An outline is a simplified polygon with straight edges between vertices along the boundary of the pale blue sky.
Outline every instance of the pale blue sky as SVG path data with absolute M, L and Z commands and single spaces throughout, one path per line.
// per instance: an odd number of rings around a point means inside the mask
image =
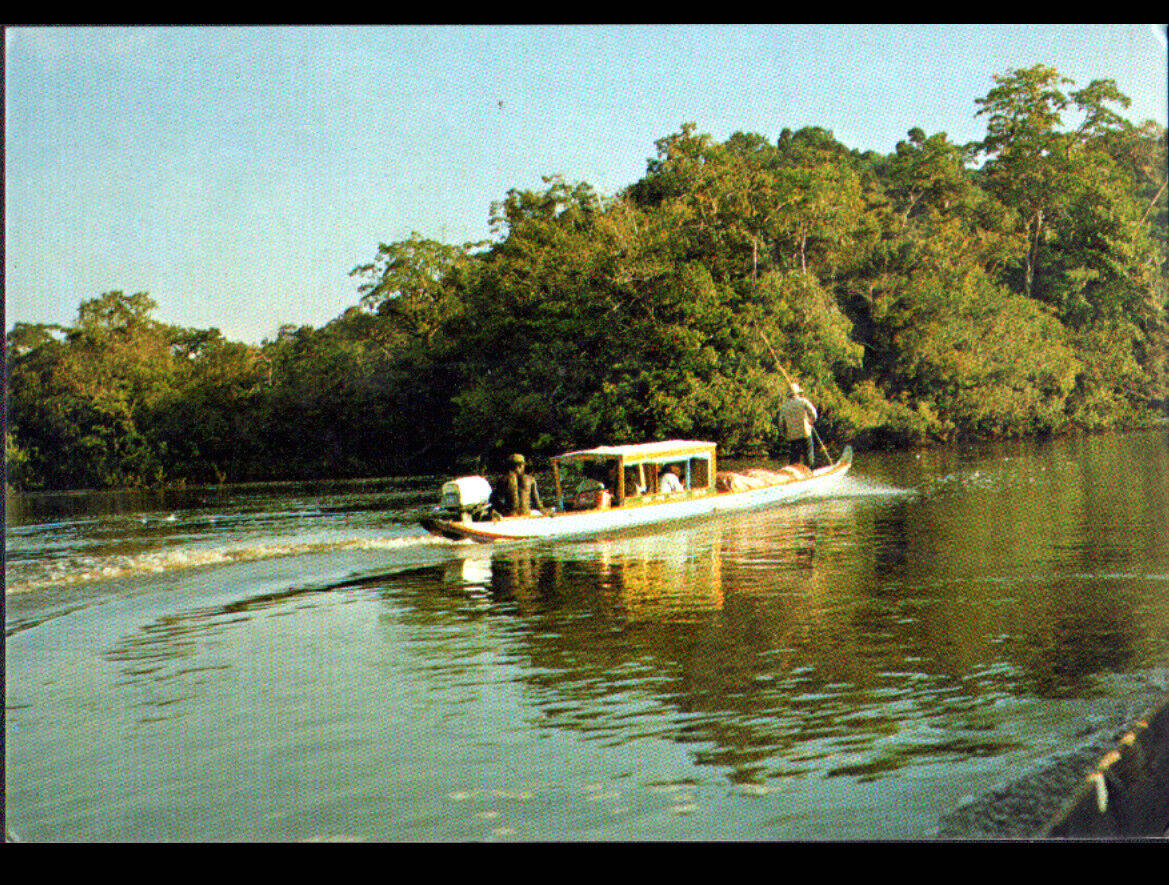
M 286 323 L 322 325 L 360 299 L 350 269 L 375 257 L 378 244 L 419 234 L 456 243 L 487 238 L 489 206 L 510 188 L 539 188 L 541 175 L 560 174 L 610 195 L 641 177 L 658 140 L 691 121 L 720 141 L 737 131 L 756 132 L 773 141 L 785 127 L 824 126 L 849 147 L 889 152 L 911 127 L 947 132 L 954 142 L 977 140 L 985 130 L 973 101 L 993 88 L 992 75 L 1044 62 L 1082 84 L 1109 77 L 1134 101 L 1126 117 L 1167 124 L 1164 25 L 1130 25 L 905 25 L 204 28 L 18 28 L 6 30 L 5 287 L 6 327 L 17 321 L 71 323 L 81 301 L 110 290 L 147 291 L 158 303 L 157 319 L 198 328 L 219 327 L 228 338 L 258 343 Z

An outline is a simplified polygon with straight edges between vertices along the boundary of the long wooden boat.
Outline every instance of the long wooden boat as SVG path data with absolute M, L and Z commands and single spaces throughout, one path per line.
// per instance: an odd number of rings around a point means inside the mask
M 791 465 L 778 471 L 756 469 L 739 472 L 718 472 L 714 442 L 672 440 L 623 446 L 605 446 L 565 453 L 552 459 L 555 507 L 538 514 L 500 517 L 487 516 L 484 497 L 490 486 L 482 477 L 461 477 L 443 486 L 443 502 L 419 522 L 427 531 L 450 539 L 482 542 L 590 536 L 734 511 L 770 506 L 825 494 L 850 471 L 853 455 L 850 445 L 835 463 L 811 470 L 802 465 Z M 675 466 L 683 488 L 669 493 L 664 476 Z M 581 475 L 585 478 L 574 487 L 571 481 Z

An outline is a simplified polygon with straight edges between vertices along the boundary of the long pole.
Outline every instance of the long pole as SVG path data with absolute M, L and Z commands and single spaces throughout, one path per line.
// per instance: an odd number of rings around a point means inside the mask
M 790 387 L 794 383 L 791 377 L 786 371 L 775 349 L 767 337 L 756 323 L 755 329 L 770 351 L 776 366 L 784 377 Z M 829 451 L 817 432 L 813 423 L 811 430 L 814 438 L 819 444 L 830 464 L 836 463 L 835 462 Z

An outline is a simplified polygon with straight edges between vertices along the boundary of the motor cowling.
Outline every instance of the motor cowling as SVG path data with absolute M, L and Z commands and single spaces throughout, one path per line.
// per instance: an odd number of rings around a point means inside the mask
M 486 518 L 489 509 L 492 490 L 490 483 L 483 476 L 465 476 L 448 481 L 441 486 L 440 501 L 435 510 L 452 519 L 465 519 Z

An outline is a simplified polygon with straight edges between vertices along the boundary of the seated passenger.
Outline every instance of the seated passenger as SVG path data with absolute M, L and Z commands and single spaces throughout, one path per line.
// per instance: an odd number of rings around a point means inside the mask
M 685 491 L 684 487 L 679 477 L 680 469 L 677 464 L 671 464 L 660 478 L 659 491 L 666 494 Z

